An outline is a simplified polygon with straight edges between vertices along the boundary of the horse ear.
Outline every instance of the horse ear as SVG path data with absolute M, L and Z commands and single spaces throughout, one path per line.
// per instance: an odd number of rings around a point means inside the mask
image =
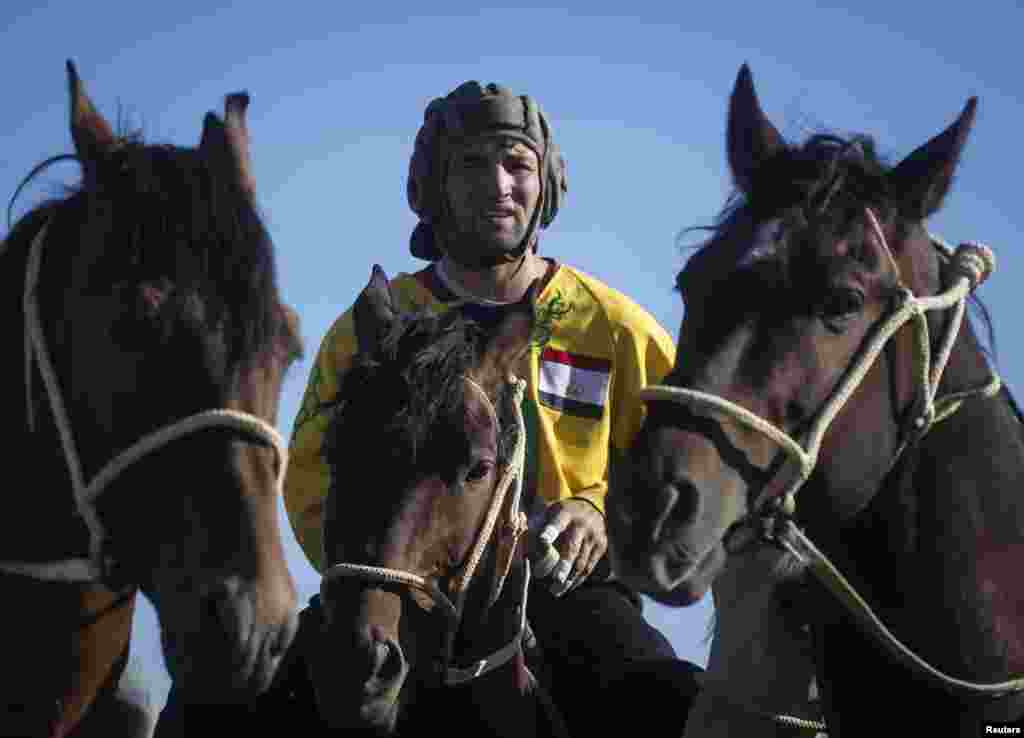
M 916 220 L 923 220 L 940 208 L 952 182 L 954 171 L 974 120 L 977 102 L 977 97 L 971 97 L 957 120 L 944 131 L 917 149 L 900 162 L 889 175 L 890 188 L 902 213 L 907 217 Z
M 759 165 L 785 146 L 784 139 L 762 110 L 755 91 L 749 65 L 743 64 L 739 71 L 730 100 L 727 129 L 727 151 L 729 164 L 737 187 L 745 194 L 750 194 L 753 174 Z
M 493 376 L 497 381 L 501 381 L 514 370 L 523 355 L 529 347 L 533 332 L 536 318 L 536 301 L 540 292 L 541 280 L 536 278 L 531 284 L 524 295 L 517 303 L 507 306 L 493 333 L 488 339 L 484 349 L 479 370 L 481 376 Z
M 70 130 L 78 158 L 87 177 L 94 173 L 98 162 L 104 154 L 116 145 L 117 139 L 110 125 L 97 109 L 86 93 L 73 61 L 66 60 L 70 103 Z
M 375 351 L 397 317 L 393 298 L 387 277 L 380 266 L 375 264 L 368 283 L 358 297 L 353 307 L 353 317 L 358 347 L 360 353 L 371 353 Z
M 252 172 L 249 135 L 246 120 L 246 111 L 251 99 L 247 92 L 236 92 L 225 96 L 225 113 L 223 122 L 212 113 L 205 115 L 200 145 L 200 149 L 214 157 L 225 158 L 238 177 L 238 182 L 251 198 L 255 196 L 255 182 Z
M 250 146 L 250 138 L 246 118 L 246 113 L 250 100 L 249 94 L 243 91 L 230 94 L 225 99 L 225 129 L 230 147 L 234 155 L 240 180 L 243 187 L 251 196 L 255 196 L 255 184 L 251 159 Z

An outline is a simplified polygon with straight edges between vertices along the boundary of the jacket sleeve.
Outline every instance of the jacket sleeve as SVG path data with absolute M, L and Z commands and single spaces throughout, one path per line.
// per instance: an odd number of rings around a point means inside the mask
M 610 391 L 611 427 L 608 464 L 603 484 L 595 485 L 574 495 L 593 503 L 603 514 L 611 467 L 625 456 L 640 428 L 645 415 L 645 406 L 638 396 L 642 387 L 660 382 L 675 365 L 675 346 L 667 331 L 651 316 L 637 307 L 637 320 L 622 323 L 616 342 L 615 373 Z
M 313 567 L 318 571 L 323 572 L 322 526 L 330 479 L 330 471 L 323 454 L 323 443 L 328 421 L 323 405 L 337 396 L 341 376 L 350 367 L 355 351 L 354 327 L 350 308 L 339 318 L 325 336 L 312 367 L 301 406 L 294 423 L 289 450 L 289 461 L 284 484 L 284 500 L 289 519 L 296 538 Z
M 614 450 L 620 454 L 627 452 L 640 428 L 645 415 L 645 406 L 639 397 L 639 391 L 648 385 L 660 383 L 673 367 L 676 359 L 675 345 L 667 331 L 649 314 L 643 313 L 636 325 L 625 329 L 620 333 L 617 348 L 617 375 L 613 390 L 611 439 Z

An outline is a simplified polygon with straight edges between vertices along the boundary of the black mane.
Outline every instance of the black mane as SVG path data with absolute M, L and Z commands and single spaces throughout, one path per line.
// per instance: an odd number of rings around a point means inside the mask
M 262 354 L 282 329 L 272 242 L 253 203 L 238 183 L 237 176 L 211 160 L 198 148 L 143 144 L 139 136 L 130 136 L 98 163 L 96 176 L 84 180 L 64 197 L 37 204 L 12 227 L 0 254 L 16 261 L 20 268 L 5 264 L 0 280 L 5 295 L 21 295 L 24 288 L 24 263 L 29 246 L 43 224 L 49 221 L 44 264 L 65 261 L 59 254 L 99 243 L 88 277 L 90 289 L 111 291 L 117 285 L 148 283 L 169 284 L 178 292 L 198 294 L 204 305 L 201 318 L 208 331 L 224 328 L 229 370 Z M 34 168 L 17 191 L 51 164 L 73 156 L 53 157 Z M 43 277 L 42 289 L 50 289 L 53 274 Z
M 849 138 L 829 133 L 817 133 L 801 145 L 788 145 L 763 163 L 753 174 L 750 194 L 733 191 L 711 226 L 697 226 L 684 231 L 711 231 L 712 237 L 694 246 L 698 249 L 708 248 L 720 239 L 730 235 L 739 222 L 750 220 L 758 222 L 791 212 L 804 221 L 833 212 L 845 212 L 856 206 L 871 205 L 883 217 L 890 213 L 885 175 L 892 167 L 877 154 L 873 139 L 866 135 L 855 135 Z
M 237 176 L 195 149 L 145 144 L 129 138 L 97 164 L 96 174 L 53 198 L 37 203 L 15 222 L 0 246 L 0 335 L 13 352 L 0 374 L 8 393 L 6 425 L 17 434 L 28 433 L 27 410 L 36 408 L 33 427 L 40 447 L 33 456 L 45 455 L 30 466 L 39 489 L 67 489 L 69 474 L 57 441 L 54 420 L 47 407 L 37 369 L 26 365 L 23 354 L 25 323 L 23 304 L 29 248 L 43 227 L 47 226 L 38 291 L 44 331 L 51 337 L 78 316 L 67 314 L 68 285 L 82 281 L 74 270 L 88 269 L 86 290 L 102 296 L 133 295 L 123 305 L 125 325 L 140 328 L 160 348 L 181 344 L 175 337 L 175 327 L 184 325 L 200 339 L 214 342 L 208 356 L 226 384 L 249 362 L 257 363 L 285 339 L 290 348 L 299 349 L 298 337 L 293 335 L 278 298 L 272 244 L 250 197 L 237 183 Z M 165 308 L 152 315 L 145 312 L 138 287 L 149 280 L 168 292 Z M 68 556 L 82 549 L 86 529 L 70 517 L 67 530 L 60 533 Z M 25 515 L 49 519 L 55 503 L 46 495 L 27 498 Z M 53 556 L 48 536 L 28 539 L 42 548 L 33 555 L 22 539 L 16 556 Z M 172 355 L 165 364 L 168 376 L 175 376 L 177 360 L 191 366 L 205 357 Z M 27 184 L 52 163 L 76 157 L 52 157 L 33 169 L 21 184 Z M 75 371 L 72 365 L 60 366 L 61 344 L 50 344 L 59 371 Z M 33 394 L 26 402 L 26 368 L 34 373 Z M 79 452 L 88 458 L 91 438 L 78 438 Z M 110 325 L 112 341 L 120 340 L 119 325 Z M 108 457 L 101 455 L 86 460 L 86 468 Z
M 787 145 L 757 168 L 753 174 L 750 193 L 733 192 L 712 225 L 686 229 L 710 231 L 712 237 L 694 246 L 698 250 L 710 249 L 717 243 L 733 236 L 738 229 L 781 216 L 784 229 L 817 228 L 821 236 L 835 239 L 850 235 L 853 229 L 858 228 L 864 206 L 871 207 L 883 221 L 892 215 L 896 207 L 889 189 L 887 176 L 893 166 L 878 153 L 874 138 L 863 133 L 845 137 L 832 133 L 816 133 L 800 145 Z M 990 314 L 986 306 L 974 292 L 967 297 L 972 311 L 984 325 L 987 341 L 986 352 L 995 357 L 995 336 Z
M 426 313 L 404 316 L 395 322 L 377 350 L 371 354 L 361 353 L 354 358 L 352 366 L 344 376 L 336 399 L 328 407 L 331 419 L 325 438 L 324 453 L 330 464 L 334 458 L 340 463 L 356 448 L 366 448 L 390 458 L 381 464 L 394 464 L 391 470 L 430 466 L 442 469 L 467 448 L 465 429 L 465 376 L 477 365 L 487 337 L 487 329 L 481 322 L 466 316 L 459 308 L 453 308 L 440 315 Z M 499 433 L 498 463 L 508 463 L 518 431 L 509 418 L 511 393 L 504 389 L 496 404 L 502 426 Z

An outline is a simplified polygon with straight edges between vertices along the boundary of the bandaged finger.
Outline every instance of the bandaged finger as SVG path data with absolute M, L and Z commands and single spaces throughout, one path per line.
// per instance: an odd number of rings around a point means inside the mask
M 560 559 L 553 572 L 553 577 L 558 583 L 563 584 L 565 583 L 572 568 L 571 562 L 564 559 Z
M 549 545 L 553 543 L 560 533 L 560 529 L 553 525 L 546 525 L 539 535 L 539 538 L 542 543 Z
M 560 557 L 557 550 L 549 544 L 542 544 L 543 554 L 539 559 L 534 562 L 534 574 L 537 578 L 542 579 L 546 577 L 556 568 L 560 561 Z

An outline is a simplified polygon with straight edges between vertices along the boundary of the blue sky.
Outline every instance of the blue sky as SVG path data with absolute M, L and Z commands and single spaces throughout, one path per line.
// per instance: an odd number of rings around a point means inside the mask
M 1003 378 L 1015 388 L 1024 377 L 1024 352 L 1015 342 L 1024 219 L 1016 190 L 1024 165 L 1021 143 L 1024 111 L 1017 63 L 1024 12 L 1011 0 L 992 0 L 971 6 L 865 1 L 851 7 L 831 2 L 731 3 L 618 3 L 570 3 L 564 8 L 480 6 L 474 3 L 229 3 L 183 0 L 174 3 L 34 2 L 7 0 L 0 13 L 0 68 L 4 69 L 5 113 L 0 119 L 0 193 L 6 202 L 23 176 L 43 158 L 71 151 L 63 60 L 72 57 L 100 110 L 143 130 L 148 139 L 187 145 L 197 142 L 203 113 L 221 109 L 224 93 L 245 88 L 253 95 L 249 116 L 260 205 L 276 244 L 283 296 L 299 311 L 309 356 L 284 383 L 280 429 L 289 435 L 312 357 L 330 323 L 352 302 L 376 261 L 390 274 L 421 267 L 406 251 L 414 219 L 405 202 L 405 173 L 425 104 L 468 79 L 498 82 L 536 97 L 553 122 L 555 137 L 568 160 L 569 192 L 564 207 L 541 241 L 542 251 L 590 272 L 633 297 L 675 334 L 683 309 L 671 285 L 686 256 L 676 242 L 682 229 L 710 221 L 731 189 L 723 148 L 726 103 L 740 63 L 750 62 L 763 107 L 785 135 L 798 139 L 815 129 L 876 134 L 882 152 L 897 160 L 951 123 L 971 94 L 980 98 L 977 120 L 948 203 L 929 225 L 948 241 L 981 240 L 993 246 L 999 260 L 996 275 L 980 292 L 994 315 Z M 682 657 L 705 664 L 710 599 L 677 611 L 648 604 L 648 617 L 665 631 Z M 136 621 L 135 655 L 153 675 L 158 702 L 167 686 L 151 608 L 143 604 Z M 62 165 L 41 178 L 17 203 L 17 214 L 76 177 L 76 168 Z M 304 600 L 317 588 L 317 577 L 303 557 L 285 523 L 289 560 Z

